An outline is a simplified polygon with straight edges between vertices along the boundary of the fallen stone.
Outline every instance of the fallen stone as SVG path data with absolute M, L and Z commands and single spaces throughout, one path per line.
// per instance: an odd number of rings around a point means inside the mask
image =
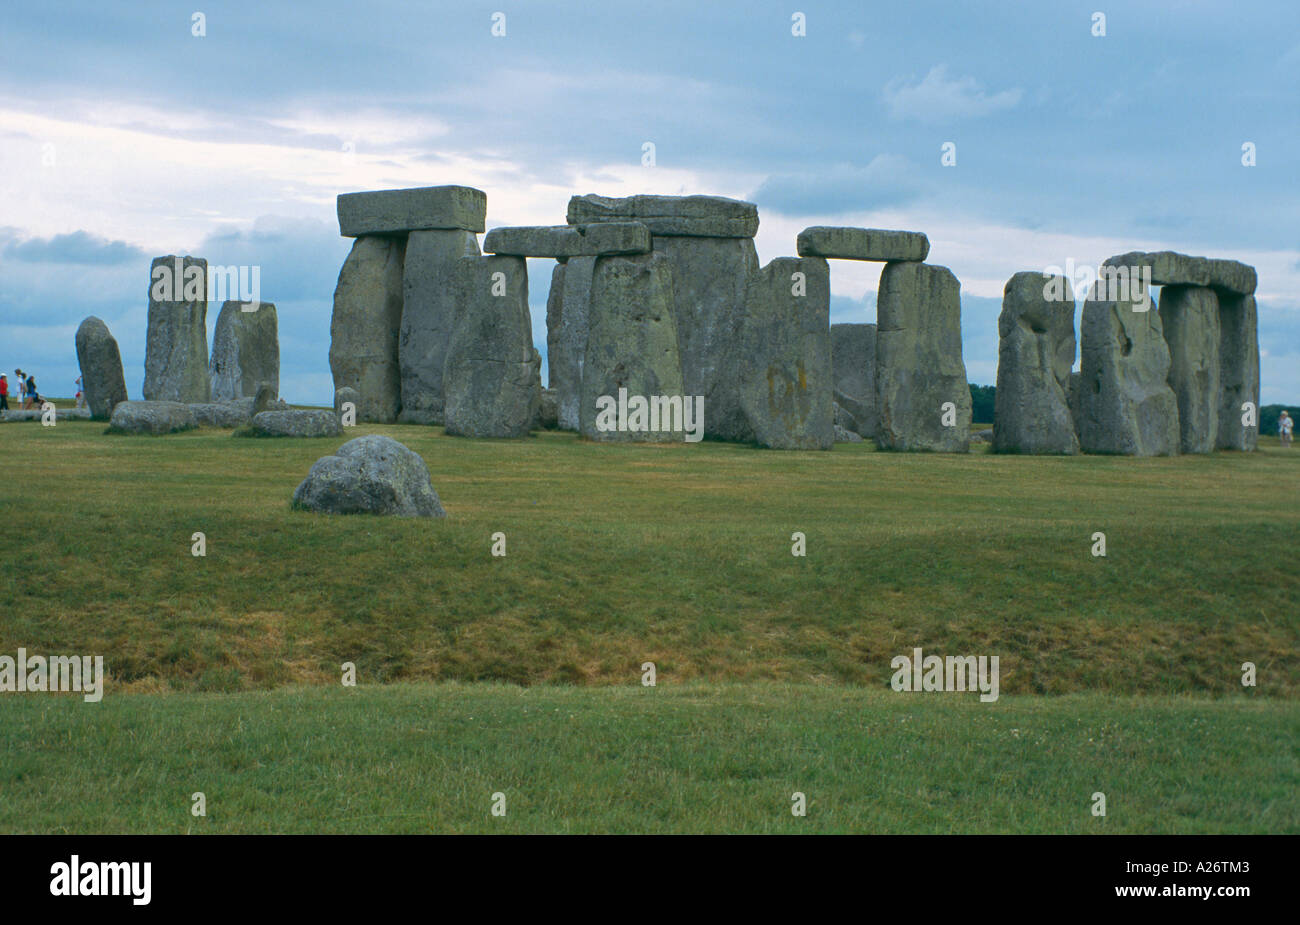
M 44 418 L 44 412 L 37 408 L 25 410 L 21 409 L 12 409 L 0 412 L 0 422 L 39 421 Z M 91 420 L 92 414 L 89 408 L 60 408 L 56 406 L 54 422 L 69 420 Z
M 299 409 L 283 411 L 264 411 L 252 416 L 252 429 L 258 436 L 277 437 L 318 437 L 337 436 L 342 434 L 342 427 L 336 415 L 332 411 Z
M 348 441 L 333 455 L 323 457 L 313 464 L 306 478 L 294 492 L 292 505 L 297 509 L 322 513 L 351 514 L 361 513 L 410 517 L 444 517 L 445 513 L 422 457 L 388 436 L 370 434 Z
M 863 442 L 864 437 L 851 430 L 836 424 L 833 429 L 834 431 L 834 443 L 846 443 Z
M 554 389 L 546 388 L 541 390 L 538 425 L 540 429 L 553 430 L 558 430 L 558 404 L 557 395 Z
M 190 407 L 183 403 L 167 401 L 128 401 L 117 403 L 111 415 L 109 429 L 116 433 L 160 435 L 188 430 L 198 426 L 197 421 Z
M 637 222 L 610 222 L 602 223 L 553 226 L 523 226 L 495 228 L 485 236 L 484 251 L 488 253 L 529 257 L 565 259 L 584 256 L 627 255 L 646 253 L 651 249 L 650 231 L 645 225 Z
M 492 256 L 460 258 L 456 274 L 457 319 L 448 344 L 444 372 L 445 426 L 447 435 L 476 437 L 525 437 L 539 416 L 540 386 L 534 361 L 525 258 Z
M 1219 304 L 1214 290 L 1207 287 L 1167 285 L 1161 290 L 1158 309 L 1163 332 L 1170 354 L 1169 385 L 1177 398 L 1181 453 L 1208 453 L 1213 451 L 1219 434 L 1218 417 L 1221 399 L 1219 346 L 1220 342 Z
M 967 452 L 970 444 L 971 396 L 962 355 L 960 283 L 946 267 L 910 262 L 891 262 L 884 266 L 878 291 L 877 320 L 877 361 L 876 372 L 879 425 L 876 441 L 882 449 L 913 451 Z
M 210 398 L 206 323 L 207 297 L 207 261 L 201 258 L 169 256 L 155 258 L 151 265 L 143 395 L 146 400 L 185 402 L 207 402 Z
M 747 311 L 748 281 L 759 271 L 758 258 L 751 238 L 655 237 L 653 250 L 670 261 L 674 298 L 674 313 L 685 394 L 705 396 L 705 436 L 728 440 L 747 441 L 753 439 L 752 430 L 740 405 L 740 376 L 748 360 L 737 346 L 736 337 Z
M 971 437 L 971 442 L 976 443 L 987 444 L 993 442 L 994 438 L 994 429 L 983 429 L 973 433 Z
M 1050 454 L 1073 455 L 1080 451 L 1069 402 L 1070 377 L 1076 351 L 1074 324 L 1075 300 L 1068 278 L 1047 279 L 1042 272 L 1023 272 L 1015 274 L 1005 286 L 1002 312 L 999 319 L 999 352 L 992 447 L 998 453 Z M 1061 297 L 1049 299 L 1045 294 L 1050 285 Z
M 875 438 L 878 428 L 875 375 L 876 361 L 876 324 L 842 323 L 831 325 L 831 350 L 833 367 L 835 400 L 853 422 L 842 424 L 863 437 Z
M 251 416 L 244 406 L 231 402 L 216 402 L 212 403 L 197 403 L 188 405 L 198 425 L 202 426 L 226 429 L 238 428 L 250 424 Z
M 588 324 L 592 283 L 596 257 L 579 257 L 559 265 L 554 269 L 547 304 L 547 330 L 549 385 L 556 393 L 558 426 L 561 430 L 578 431 L 582 378 L 588 339 Z
M 603 257 L 596 260 L 591 291 L 590 326 L 583 371 L 578 430 L 589 439 L 608 442 L 650 441 L 657 442 L 683 441 L 689 434 L 688 422 L 694 425 L 697 405 L 684 394 L 673 309 L 672 273 L 667 258 L 654 253 L 640 256 Z
M 1219 348 L 1220 370 L 1220 402 L 1218 416 L 1217 448 L 1250 451 L 1257 449 L 1258 426 L 1243 424 L 1246 402 L 1253 406 L 1257 423 L 1260 397 L 1260 368 L 1256 301 L 1253 295 L 1236 296 L 1221 291 L 1218 295 L 1221 338 Z
M 1112 257 L 1105 261 L 1104 266 L 1139 268 L 1150 267 L 1151 283 L 1158 286 L 1173 285 L 1207 286 L 1242 295 L 1254 294 L 1257 284 L 1257 273 L 1253 267 L 1236 261 L 1222 259 L 1190 256 L 1170 251 L 1156 252 L 1132 252 Z
M 570 197 L 566 221 L 571 225 L 613 222 L 638 222 L 645 225 L 653 236 L 721 237 L 753 238 L 759 223 L 757 207 L 752 203 L 722 197 L 697 195 L 689 196 L 635 195 L 624 199 L 590 195 Z
M 346 387 L 355 389 L 361 396 L 356 418 L 360 422 L 394 423 L 401 408 L 401 379 L 398 351 L 403 305 L 403 272 L 405 240 L 365 236 L 357 238 L 341 270 L 334 297 L 329 358 L 335 389 Z
M 341 235 L 348 237 L 402 233 L 424 230 L 459 230 L 481 233 L 485 228 L 486 194 L 478 189 L 461 186 L 430 187 L 348 193 L 337 196 L 337 211 Z
M 82 376 L 84 397 L 92 416 L 102 420 L 108 420 L 116 404 L 127 400 L 127 396 L 120 353 L 117 343 L 102 320 L 91 315 L 81 323 L 75 335 L 75 343 L 78 361 Z
M 735 345 L 741 408 L 753 440 L 760 446 L 776 449 L 829 449 L 834 441 L 833 416 L 833 382 L 829 314 L 830 282 L 827 261 L 818 257 L 777 257 L 751 277 L 747 307 Z
M 401 410 L 399 420 L 406 423 L 444 424 L 443 380 L 446 353 L 457 311 L 454 276 L 460 258 L 479 256 L 476 234 L 471 231 L 413 231 L 407 239 L 402 285 L 403 302 L 398 350 L 401 380 Z
M 278 322 L 275 304 L 268 302 L 254 303 L 227 301 L 222 305 L 215 328 L 209 369 L 212 401 L 219 402 L 254 396 L 260 383 L 267 383 L 278 392 L 279 368 Z
M 869 261 L 898 262 L 906 261 L 923 262 L 928 255 L 930 242 L 924 233 L 848 227 L 815 226 L 804 229 L 797 237 L 797 253 L 802 256 Z
M 1177 399 L 1168 384 L 1170 358 L 1158 310 L 1134 311 L 1135 306 L 1149 305 L 1150 293 L 1126 300 L 1100 299 L 1097 283 L 1084 306 L 1081 325 L 1081 368 L 1076 397 L 1076 422 L 1081 449 L 1085 452 L 1148 456 L 1177 454 L 1180 440 Z

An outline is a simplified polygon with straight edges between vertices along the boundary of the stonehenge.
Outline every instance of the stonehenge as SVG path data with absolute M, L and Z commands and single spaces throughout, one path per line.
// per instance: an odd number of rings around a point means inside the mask
M 395 423 L 401 407 L 401 380 L 398 348 L 403 306 L 403 270 L 406 239 L 368 235 L 357 237 L 340 273 L 334 296 L 329 357 L 335 389 L 347 387 L 357 390 L 362 397 L 356 413 L 359 422 Z
M 128 400 L 119 348 L 105 323 L 97 317 L 91 316 L 82 321 L 75 335 L 75 344 L 79 366 L 82 374 L 84 395 L 93 419 L 109 420 L 116 404 Z
M 1243 295 L 1220 291 L 1218 295 L 1219 307 L 1219 329 L 1220 391 L 1216 448 L 1249 451 L 1257 449 L 1258 427 L 1246 424 L 1244 418 L 1248 403 L 1258 413 L 1260 397 L 1260 365 L 1256 307 L 1254 295 Z
M 998 323 L 999 351 L 992 444 L 993 452 L 1037 454 L 1074 454 L 1080 451 L 1069 403 L 1070 378 L 1076 351 L 1074 324 L 1075 303 L 1069 280 L 1059 276 L 1055 281 L 1065 298 L 1047 299 L 1043 273 L 1023 272 L 1015 274 L 1005 285 L 1003 307 Z
M 1213 290 L 1207 287 L 1188 285 L 1165 285 L 1161 291 L 1158 308 L 1161 324 L 1170 353 L 1169 384 L 1177 399 L 1181 453 L 1207 453 L 1213 450 L 1218 439 L 1218 417 L 1220 401 L 1220 365 L 1218 353 L 1220 340 L 1218 300 Z
M 841 323 L 831 325 L 831 353 L 833 372 L 834 401 L 840 410 L 841 419 L 837 422 L 845 429 L 863 438 L 874 439 L 878 429 L 878 413 L 876 407 L 875 372 L 876 364 L 876 324 Z
M 206 327 L 208 262 L 200 258 L 169 255 L 153 259 L 151 263 L 143 394 L 146 401 L 209 402 L 211 385 L 208 372 L 207 331 Z
M 214 331 L 211 357 L 209 365 L 211 401 L 220 402 L 255 396 L 260 385 L 267 384 L 279 394 L 279 361 L 278 324 L 275 304 L 268 302 L 255 302 L 224 301 Z

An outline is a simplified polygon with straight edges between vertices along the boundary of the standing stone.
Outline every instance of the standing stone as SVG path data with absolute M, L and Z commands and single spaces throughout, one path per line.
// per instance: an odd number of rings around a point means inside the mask
M 120 353 L 117 343 L 102 320 L 91 315 L 81 323 L 75 335 L 76 352 L 82 376 L 85 399 L 93 418 L 104 420 L 109 419 L 116 404 L 127 400 L 127 396 Z
M 1015 274 L 1006 284 L 1002 311 L 999 320 L 999 352 L 992 447 L 994 452 L 1037 454 L 1077 454 L 1079 446 L 1069 405 L 1070 377 L 1076 350 L 1074 324 L 1075 300 L 1069 280 L 1062 276 L 1047 280 L 1042 272 L 1023 272 Z M 1051 291 L 1055 294 L 1049 299 L 1044 293 Z
M 690 237 L 654 237 L 654 250 L 670 261 L 674 295 L 674 308 L 685 393 L 705 396 L 706 435 L 722 439 L 749 440 L 753 437 L 740 405 L 738 372 L 742 369 L 746 358 L 737 350 L 736 337 L 745 314 L 749 280 L 759 271 L 759 262 L 752 238 Z
M 363 236 L 357 238 L 341 270 L 335 292 L 329 357 L 335 390 L 346 387 L 355 389 L 362 397 L 357 409 L 357 422 L 394 423 L 401 407 L 401 379 L 398 355 L 398 344 L 402 318 L 405 239 Z
M 1150 292 L 1129 293 L 1129 299 L 1103 299 L 1098 296 L 1119 294 L 1099 291 L 1097 283 L 1084 305 L 1081 327 L 1081 368 L 1078 388 L 1076 421 L 1081 448 L 1084 452 L 1150 456 L 1177 454 L 1179 442 L 1178 400 L 1168 385 L 1170 358 L 1158 311 L 1152 310 Z M 1147 305 L 1146 311 L 1134 310 Z
M 877 328 L 876 324 L 843 323 L 831 325 L 831 348 L 834 378 L 835 399 L 849 420 L 840 423 L 862 437 L 875 438 L 878 428 L 878 414 L 876 402 L 876 336 Z
M 1218 417 L 1221 400 L 1219 347 L 1220 343 L 1219 303 L 1214 290 L 1201 286 L 1167 285 L 1161 291 L 1158 311 L 1164 335 L 1170 354 L 1169 384 L 1177 398 L 1180 435 L 1179 450 L 1183 453 L 1210 453 L 1215 447 L 1219 434 Z
M 260 383 L 268 383 L 278 394 L 279 372 L 278 322 L 275 304 L 268 302 L 252 303 L 225 301 L 220 311 L 214 333 L 210 366 L 211 398 L 215 403 L 255 396 Z M 245 312 L 244 307 L 253 305 L 257 307 Z
M 829 449 L 834 444 L 832 347 L 829 320 L 830 283 L 828 262 L 818 257 L 777 257 L 751 278 L 750 294 L 735 350 L 741 362 L 736 372 L 740 383 L 740 405 L 754 441 L 761 446 L 778 449 Z
M 1218 417 L 1217 448 L 1252 451 L 1257 447 L 1259 427 L 1242 425 L 1243 405 L 1248 402 L 1254 405 L 1257 423 L 1260 395 L 1260 369 L 1256 303 L 1253 295 L 1236 296 L 1221 290 L 1218 294 L 1221 339 L 1219 347 L 1221 396 Z
M 960 284 L 948 268 L 913 262 L 890 262 L 883 269 L 878 290 L 876 379 L 879 417 L 878 445 L 883 449 L 968 452 L 970 439 L 971 397 L 962 355 Z M 945 415 L 954 416 L 946 425 Z
M 684 395 L 676 328 L 673 316 L 672 271 L 666 258 L 656 254 L 630 257 L 603 257 L 596 260 L 592 283 L 590 325 L 583 370 L 579 418 L 580 432 L 589 439 L 604 441 L 679 441 L 685 439 L 688 396 Z M 622 411 L 600 414 L 598 399 L 611 398 Z M 694 416 L 696 406 L 692 401 L 689 411 Z M 621 415 L 626 429 L 619 430 Z M 707 421 L 707 400 L 704 407 Z
M 350 403 L 353 407 L 354 412 L 359 405 L 360 395 L 353 389 L 346 387 L 336 390 L 333 402 L 333 407 L 336 414 L 341 415 L 344 413 L 344 405 Z
M 207 261 L 200 258 L 169 256 L 155 258 L 151 265 L 144 382 L 143 393 L 146 400 L 192 403 L 208 402 L 210 397 L 206 320 L 207 298 Z
M 443 374 L 447 348 L 455 320 L 454 274 L 460 258 L 480 255 L 476 235 L 468 230 L 411 231 L 406 244 L 402 285 L 404 301 L 402 309 L 398 351 L 401 379 L 401 422 L 431 424 L 444 424 Z
M 454 279 L 458 309 L 444 364 L 445 425 L 447 434 L 476 437 L 525 437 L 540 414 L 540 385 L 534 359 L 528 299 L 526 262 L 523 257 L 461 257 Z
M 577 257 L 558 265 L 554 270 L 547 304 L 548 384 L 556 393 L 558 427 L 562 430 L 579 431 L 579 408 L 582 389 L 583 368 L 588 342 L 588 322 L 593 278 L 596 257 Z

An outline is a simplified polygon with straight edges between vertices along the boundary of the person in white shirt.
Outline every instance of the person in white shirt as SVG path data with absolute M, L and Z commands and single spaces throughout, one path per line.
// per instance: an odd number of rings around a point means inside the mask
M 1282 446 L 1288 448 L 1291 446 L 1293 437 L 1293 420 L 1285 409 L 1279 415 L 1278 428 L 1278 432 Z

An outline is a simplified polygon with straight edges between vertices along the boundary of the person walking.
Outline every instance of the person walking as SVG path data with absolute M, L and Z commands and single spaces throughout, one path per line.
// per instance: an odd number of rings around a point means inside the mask
M 26 391 L 26 379 L 25 375 L 21 369 L 15 369 L 18 386 L 18 396 L 19 408 L 23 407 L 25 401 Z
M 4 374 L 0 374 L 0 412 L 9 408 L 7 400 L 9 386 L 7 378 Z
M 1284 448 L 1290 448 L 1293 438 L 1293 420 L 1287 411 L 1283 410 L 1280 414 L 1278 422 L 1278 431 L 1281 444 Z
M 79 409 L 84 407 L 85 403 L 83 388 L 83 380 L 82 376 L 78 376 L 75 381 L 76 390 L 75 397 L 75 407 Z
M 29 375 L 25 380 L 25 386 L 26 392 L 23 407 L 25 410 L 37 407 L 41 400 L 36 388 L 34 377 Z

